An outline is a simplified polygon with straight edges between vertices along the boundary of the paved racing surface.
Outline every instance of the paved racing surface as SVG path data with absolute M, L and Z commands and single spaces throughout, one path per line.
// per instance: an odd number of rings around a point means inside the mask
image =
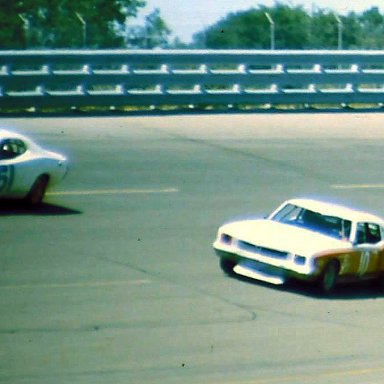
M 331 298 L 323 297 L 309 286 L 294 284 L 282 289 L 251 281 L 223 276 L 211 246 L 217 227 L 227 220 L 267 214 L 286 198 L 306 196 L 320 197 L 367 209 L 384 216 L 383 143 L 383 114 L 251 114 L 155 117 L 1 119 L 1 126 L 17 129 L 53 149 L 64 152 L 72 160 L 68 178 L 46 198 L 46 202 L 36 213 L 5 202 L 0 208 L 0 382 L 10 384 L 87 383 L 114 384 L 185 384 L 192 383 L 213 384 L 382 383 L 384 375 L 383 294 L 370 284 L 339 287 Z

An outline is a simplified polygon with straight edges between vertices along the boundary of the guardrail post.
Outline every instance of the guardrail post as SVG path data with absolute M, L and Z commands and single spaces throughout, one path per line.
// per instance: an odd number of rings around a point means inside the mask
M 84 66 L 83 64 L 82 71 L 83 73 L 89 75 L 91 75 L 93 72 L 92 68 L 89 64 L 85 64 Z
M 86 95 L 87 93 L 87 91 L 84 85 L 78 85 L 76 88 L 76 93 L 79 95 Z
M 116 93 L 123 95 L 127 94 L 127 91 L 124 85 L 125 84 L 120 84 L 118 85 L 117 85 L 115 89 Z
M 4 75 L 10 75 L 11 73 L 11 69 L 9 65 L 3 65 L 1 68 L 1 74 Z
M 47 64 L 44 64 L 41 68 L 41 72 L 45 74 L 51 74 L 53 73 L 51 65 Z
M 120 71 L 123 73 L 129 74 L 130 73 L 130 69 L 129 65 L 125 64 L 122 64 Z
M 237 69 L 239 73 L 244 74 L 246 74 L 248 71 L 248 66 L 245 64 L 240 64 Z
M 40 85 L 36 87 L 35 90 L 35 91 L 38 96 L 42 96 L 46 94 L 47 94 L 45 89 L 44 85 Z

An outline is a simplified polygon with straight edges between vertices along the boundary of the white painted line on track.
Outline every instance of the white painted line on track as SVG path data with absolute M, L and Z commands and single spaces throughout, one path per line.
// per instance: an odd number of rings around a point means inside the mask
M 30 284 L 10 285 L 0 286 L 0 290 L 3 289 L 41 289 L 64 288 L 87 288 L 110 287 L 118 286 L 135 285 L 142 285 L 151 283 L 151 281 L 147 279 L 142 279 L 140 280 L 114 281 L 91 281 L 67 283 L 58 283 L 36 284 Z
M 323 378 L 322 382 L 330 382 L 329 379 L 333 377 L 346 378 L 352 379 L 356 377 L 361 376 L 361 380 L 359 382 L 363 383 L 370 382 L 374 383 L 369 380 L 364 380 L 364 376 L 375 374 L 380 374 L 384 372 L 384 368 L 380 366 L 375 367 L 358 369 L 353 369 L 337 370 L 325 372 L 320 372 L 315 374 L 284 376 L 257 379 L 248 381 L 224 382 L 222 383 L 229 384 L 280 384 L 285 382 L 304 383 L 304 382 L 308 384 L 314 381 L 317 383 Z M 338 381 L 332 380 L 333 383 Z M 377 383 L 381 383 L 381 381 L 377 381 Z
M 136 194 L 150 194 L 173 193 L 177 193 L 180 191 L 176 188 L 165 188 L 163 189 L 122 189 L 90 190 L 58 191 L 52 192 L 48 192 L 47 195 L 54 196 L 65 196 L 94 195 L 113 195 Z
M 377 189 L 384 189 L 384 184 L 349 184 L 341 185 L 334 184 L 336 185 L 331 185 L 331 188 L 334 189 Z

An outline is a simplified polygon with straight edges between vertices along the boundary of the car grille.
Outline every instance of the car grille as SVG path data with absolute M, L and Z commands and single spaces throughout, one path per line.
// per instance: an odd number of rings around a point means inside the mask
M 239 248 L 246 251 L 260 254 L 264 256 L 280 259 L 285 259 L 288 257 L 288 253 L 264 247 L 254 245 L 247 242 L 242 241 L 238 241 L 238 248 Z

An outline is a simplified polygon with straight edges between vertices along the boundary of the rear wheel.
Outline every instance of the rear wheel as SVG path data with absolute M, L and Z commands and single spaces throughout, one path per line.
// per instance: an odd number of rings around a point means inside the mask
M 224 258 L 220 258 L 220 266 L 223 271 L 228 275 L 233 275 L 234 273 L 233 269 L 236 265 L 237 264 L 233 261 L 229 259 Z
M 378 289 L 382 292 L 384 291 L 384 274 L 381 274 L 377 279 L 375 282 Z
M 36 180 L 31 188 L 26 198 L 27 204 L 34 207 L 38 206 L 41 204 L 45 194 L 48 183 L 49 178 L 45 175 L 40 175 Z
M 338 261 L 330 261 L 326 266 L 320 277 L 319 282 L 319 286 L 322 292 L 327 294 L 329 293 L 333 290 L 337 280 L 337 278 L 339 271 L 339 266 L 337 262 Z

